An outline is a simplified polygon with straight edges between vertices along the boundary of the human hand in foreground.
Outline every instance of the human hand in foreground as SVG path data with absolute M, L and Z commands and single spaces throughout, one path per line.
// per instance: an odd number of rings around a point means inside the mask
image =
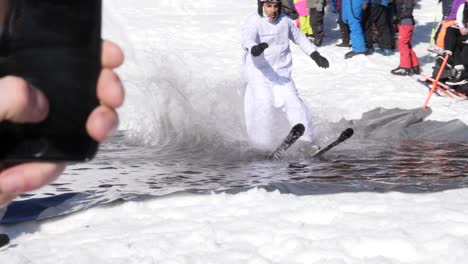
M 118 125 L 118 116 L 115 109 L 122 105 L 124 98 L 124 92 L 122 84 L 118 76 L 113 69 L 121 65 L 124 58 L 122 51 L 118 46 L 108 41 L 104 41 L 102 45 L 102 66 L 97 85 L 97 95 L 101 103 L 88 117 L 86 128 L 90 136 L 97 141 L 101 142 L 109 138 Z M 0 121 L 9 121 L 19 123 L 36 123 L 45 119 L 48 114 L 48 101 L 41 91 L 32 87 L 24 80 L 17 77 L 8 76 L 0 79 Z M 8 203 L 19 194 L 37 189 L 55 180 L 65 169 L 65 164 L 49 162 L 30 162 L 11 164 L 0 163 L 0 206 Z
M 256 57 L 262 54 L 267 47 L 268 49 L 269 45 L 266 43 L 263 42 L 256 45 L 251 48 L 251 54 L 255 57 Z
M 319 54 L 319 52 L 315 51 L 309 56 L 317 63 L 317 65 L 322 68 L 327 68 L 329 67 L 329 63 L 327 59 Z

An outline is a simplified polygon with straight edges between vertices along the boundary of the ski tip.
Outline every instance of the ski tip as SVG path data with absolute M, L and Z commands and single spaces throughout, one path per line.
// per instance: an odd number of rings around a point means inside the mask
M 305 126 L 303 124 L 299 123 L 295 125 L 292 129 L 292 131 L 296 131 L 295 132 L 300 134 L 302 135 L 305 131 Z
M 0 248 L 1 248 L 9 244 L 10 240 L 7 234 L 0 234 Z
M 352 137 L 354 133 L 354 129 L 350 128 L 346 128 L 348 129 L 344 130 L 341 136 L 343 139 L 347 139 L 351 137 L 351 135 Z

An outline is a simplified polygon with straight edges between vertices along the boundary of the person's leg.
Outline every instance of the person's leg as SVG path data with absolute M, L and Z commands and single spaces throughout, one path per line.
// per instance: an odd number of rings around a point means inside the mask
M 373 32 L 372 27 L 376 20 L 375 15 L 376 15 L 373 4 L 369 4 L 366 9 L 361 12 L 363 12 L 362 16 L 362 20 L 361 20 L 364 32 L 365 37 L 366 47 L 368 49 L 373 49 L 374 45 Z
M 391 71 L 392 74 L 405 76 L 411 74 L 412 65 L 411 52 L 410 44 L 412 32 L 411 25 L 398 25 L 399 33 L 398 43 L 398 47 L 400 52 L 400 62 L 399 66 Z
M 407 25 L 399 25 L 399 34 L 398 45 L 400 53 L 400 67 L 408 69 L 412 67 L 411 62 L 410 46 L 411 36 L 410 27 Z
M 460 55 L 461 53 L 460 64 L 462 64 L 466 66 L 464 67 L 468 66 L 468 44 L 462 44 L 461 47 L 461 51 Z
M 366 49 L 365 38 L 364 33 L 361 22 L 362 14 L 362 7 L 363 1 L 356 0 L 354 1 L 347 0 L 343 1 L 342 12 L 343 17 L 343 21 L 348 24 L 350 31 L 350 35 L 352 47 L 352 51 L 345 54 L 345 60 L 359 54 L 366 54 Z
M 249 82 L 246 89 L 244 100 L 244 110 L 247 134 L 253 147 L 263 150 L 271 150 L 273 138 L 272 132 L 273 120 L 273 97 L 270 87 L 266 87 L 265 83 L 261 82 Z
M 415 26 L 413 25 L 408 25 L 408 32 L 410 40 L 409 45 L 410 52 L 411 64 L 413 71 L 416 74 L 420 74 L 420 70 L 419 68 L 420 64 L 419 59 L 413 49 L 411 42 L 414 31 Z
M 375 21 L 378 31 L 378 43 L 380 48 L 383 49 L 393 49 L 392 37 L 390 29 L 390 23 L 388 22 L 387 15 L 386 7 L 381 5 L 374 5 L 374 14 Z
M 344 23 L 343 18 L 342 20 L 341 14 L 338 19 L 338 22 L 342 38 L 342 40 L 341 44 L 336 45 L 338 46 L 343 47 L 349 47 L 350 41 L 350 31 L 348 25 Z
M 454 62 L 455 64 L 454 69 L 455 71 L 452 78 L 447 84 L 452 85 L 465 85 L 468 81 L 468 44 L 460 44 L 459 48 L 455 53 L 453 57 Z
M 284 101 L 284 110 L 286 114 L 287 119 L 291 127 L 299 123 L 303 124 L 305 127 L 305 132 L 301 139 L 307 141 L 311 142 L 313 135 L 312 126 L 311 119 L 312 121 L 312 116 L 309 109 L 305 104 L 298 94 L 297 90 L 293 81 L 292 81 L 280 88 L 282 88 L 278 95 L 281 96 Z
M 313 32 L 311 27 L 310 24 L 310 16 L 301 16 L 299 17 L 300 23 L 300 27 L 302 32 L 307 36 L 311 36 Z
M 356 19 L 349 19 L 349 23 L 348 23 L 350 30 L 350 35 L 352 46 L 352 51 L 360 53 L 362 53 L 366 51 L 366 46 L 364 38 L 364 34 L 363 29 L 361 25 L 360 20 Z
M 321 46 L 323 42 L 324 36 L 325 36 L 323 28 L 324 14 L 324 7 L 320 8 L 322 9 L 313 8 L 309 9 L 309 13 L 310 23 L 312 29 L 312 33 L 314 40 L 314 44 L 317 46 Z
M 454 27 L 448 27 L 446 30 L 445 36 L 444 39 L 444 46 L 445 50 L 448 50 L 452 52 L 452 54 L 455 50 L 457 45 L 457 39 L 460 34 L 459 29 Z

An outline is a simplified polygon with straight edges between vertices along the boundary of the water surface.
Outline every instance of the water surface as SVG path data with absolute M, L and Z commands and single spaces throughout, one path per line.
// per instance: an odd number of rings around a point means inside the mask
M 267 161 L 261 154 L 232 149 L 212 149 L 204 150 L 191 148 L 175 150 L 127 143 L 122 135 L 103 145 L 97 158 L 91 163 L 70 165 L 64 176 L 49 186 L 36 192 L 23 195 L 23 199 L 43 197 L 70 192 L 82 192 L 117 195 L 122 197 L 159 196 L 181 191 L 204 193 L 215 191 L 224 191 L 235 192 L 254 187 L 262 187 L 300 195 L 345 192 L 377 191 L 432 192 L 467 187 L 468 181 L 466 174 L 468 167 L 468 142 L 452 143 L 405 140 L 375 141 L 351 140 L 333 149 L 320 159 L 312 159 L 290 152 L 282 161 Z

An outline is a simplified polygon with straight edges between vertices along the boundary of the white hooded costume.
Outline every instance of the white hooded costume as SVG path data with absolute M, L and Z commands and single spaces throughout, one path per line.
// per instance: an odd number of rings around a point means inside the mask
M 244 71 L 247 84 L 244 101 L 244 108 L 247 132 L 252 145 L 257 148 L 267 150 L 274 148 L 295 124 L 302 123 L 306 129 L 300 140 L 312 141 L 311 115 L 309 110 L 299 96 L 291 76 L 292 66 L 292 56 L 289 44 L 289 39 L 300 47 L 308 56 L 317 49 L 297 27 L 294 21 L 281 12 L 273 22 L 255 12 L 247 18 L 242 30 L 242 39 Z M 254 57 L 251 53 L 251 48 L 263 42 L 267 43 L 268 47 L 260 56 Z

